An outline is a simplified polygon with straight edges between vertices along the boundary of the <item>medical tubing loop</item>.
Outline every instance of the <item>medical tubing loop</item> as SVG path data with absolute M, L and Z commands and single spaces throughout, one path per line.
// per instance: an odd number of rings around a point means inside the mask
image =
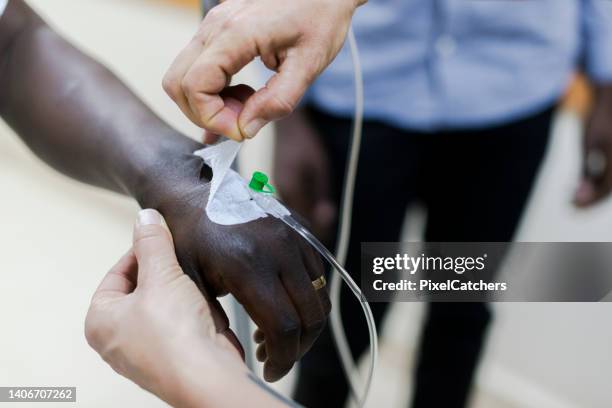
M 344 367 L 351 392 L 358 406 L 364 407 L 372 383 L 374 370 L 377 362 L 378 340 L 375 321 L 370 307 L 368 303 L 364 298 L 360 288 L 345 269 L 330 252 L 312 233 L 290 216 L 285 216 L 280 218 L 284 222 L 299 234 L 329 262 L 334 269 L 339 273 L 336 275 L 343 279 L 359 301 L 364 313 L 366 319 L 370 341 L 370 349 L 371 363 L 366 383 L 360 396 L 358 383 L 353 376 L 353 372 L 346 370 L 350 367 Z M 354 365 L 349 349 L 349 364 Z
M 351 139 L 345 177 L 345 181 L 341 205 L 340 227 L 337 241 L 336 254 L 337 263 L 340 267 L 346 263 L 350 238 L 354 193 L 362 134 L 364 102 L 363 78 L 357 43 L 352 26 L 348 34 L 348 42 L 353 66 L 354 78 L 355 107 Z M 376 329 L 374 320 L 368 321 L 368 329 L 370 337 L 370 366 L 363 394 L 360 399 L 358 373 L 347 339 L 342 322 L 340 302 L 341 294 L 341 283 L 340 274 L 335 274 L 331 279 L 330 295 L 333 306 L 330 320 L 333 337 L 349 386 L 353 398 L 359 407 L 364 405 L 372 383 L 374 372 L 377 362 L 378 345 Z M 359 293 L 358 297 L 366 314 L 366 320 L 372 311 L 366 312 L 365 305 L 369 308 L 360 291 L 356 292 L 354 287 L 349 285 L 355 294 Z M 344 267 L 338 271 L 344 271 Z

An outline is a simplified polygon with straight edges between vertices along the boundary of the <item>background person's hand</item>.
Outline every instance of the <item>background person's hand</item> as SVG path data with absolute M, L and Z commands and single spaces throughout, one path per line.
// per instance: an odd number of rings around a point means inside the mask
M 266 123 L 289 114 L 296 106 L 310 84 L 328 66 L 338 53 L 345 39 L 355 8 L 367 0 L 226 0 L 208 13 L 195 36 L 173 63 L 163 81 L 164 89 L 192 122 L 213 134 L 221 134 L 236 140 L 254 137 Z M 277 72 L 264 87 L 256 92 L 246 85 L 229 86 L 232 76 L 258 56 L 268 68 Z
M 597 90 L 596 101 L 593 111 L 587 125 L 583 146 L 584 152 L 582 178 L 575 195 L 575 204 L 580 207 L 586 207 L 594 204 L 607 197 L 612 189 L 612 86 L 601 87 Z
M 198 156 L 190 155 L 169 158 L 167 162 L 148 174 L 139 202 L 143 207 L 156 208 L 163 214 L 173 234 L 178 259 L 185 273 L 191 277 L 206 296 L 212 308 L 217 311 L 216 328 L 227 327 L 228 323 L 216 298 L 231 293 L 243 306 L 265 336 L 266 357 L 264 367 L 264 378 L 269 381 L 276 381 L 289 372 L 295 362 L 308 351 L 324 327 L 331 307 L 327 291 L 314 289 L 312 282 L 324 274 L 321 258 L 300 236 L 275 217 L 268 217 L 243 224 L 228 226 L 216 224 L 207 217 L 205 209 L 210 187 L 210 170 Z
M 160 214 L 154 210 L 142 210 L 135 226 L 133 247 L 106 275 L 93 297 L 85 322 L 85 334 L 89 343 L 114 370 L 170 403 L 185 402 L 185 382 L 197 381 L 210 373 L 198 371 L 206 368 L 217 372 L 220 367 L 233 375 L 247 372 L 236 346 L 235 338 L 231 332 L 217 333 L 209 306 L 194 282 L 184 274 L 177 261 L 171 236 Z
M 321 137 L 309 122 L 305 112 L 297 109 L 294 113 L 276 123 L 276 134 L 274 172 L 275 185 L 283 201 L 298 212 L 308 223 L 314 234 L 323 242 L 328 245 L 334 241 L 334 227 L 337 220 L 337 204 L 332 197 L 331 188 L 332 172 L 328 155 L 322 143 Z

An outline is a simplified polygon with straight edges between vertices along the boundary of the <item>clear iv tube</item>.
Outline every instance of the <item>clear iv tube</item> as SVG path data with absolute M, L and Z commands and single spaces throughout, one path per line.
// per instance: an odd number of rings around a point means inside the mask
M 364 100 L 363 80 L 359 54 L 356 39 L 351 27 L 348 34 L 348 42 L 353 66 L 355 103 L 351 142 L 345 176 L 343 193 L 342 197 L 340 225 L 336 249 L 337 259 L 340 264 L 345 265 L 347 257 L 351 228 L 353 200 L 362 135 Z M 340 305 L 341 291 L 341 279 L 336 273 L 332 278 L 330 288 L 330 295 L 332 302 L 336 307 L 332 309 L 330 322 L 333 336 L 346 377 L 350 387 L 351 393 L 358 406 L 365 404 L 377 358 L 378 349 L 377 344 L 377 336 L 374 340 L 370 339 L 370 343 L 376 346 L 370 348 L 370 354 L 371 365 L 366 387 L 362 399 L 358 392 L 359 388 L 358 372 L 346 336 L 343 325 Z
M 372 383 L 374 371 L 377 363 L 378 341 L 376 326 L 371 309 L 368 303 L 364 298 L 362 293 L 359 287 L 344 268 L 321 242 L 308 230 L 304 227 L 291 216 L 284 216 L 280 219 L 297 232 L 331 264 L 338 273 L 333 276 L 338 276 L 338 280 L 343 279 L 359 301 L 363 310 L 367 323 L 370 342 L 370 367 L 366 382 L 364 386 L 361 395 L 358 391 L 360 388 L 353 377 L 353 373 L 345 366 L 347 378 L 353 395 L 359 407 L 363 407 L 366 401 Z M 355 366 L 350 356 L 350 365 Z M 334 307 L 339 309 L 339 304 L 335 304 Z

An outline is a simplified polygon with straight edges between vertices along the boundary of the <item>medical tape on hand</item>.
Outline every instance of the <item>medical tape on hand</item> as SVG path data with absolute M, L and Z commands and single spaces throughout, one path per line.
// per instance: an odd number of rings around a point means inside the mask
M 202 158 L 207 165 L 211 167 L 213 175 L 206 210 L 207 215 L 211 221 L 221 225 L 232 225 L 241 224 L 271 215 L 278 218 L 289 215 L 289 211 L 272 196 L 254 191 L 248 187 L 248 183 L 235 171 L 231 167 L 243 144 L 232 140 L 226 140 L 193 153 Z

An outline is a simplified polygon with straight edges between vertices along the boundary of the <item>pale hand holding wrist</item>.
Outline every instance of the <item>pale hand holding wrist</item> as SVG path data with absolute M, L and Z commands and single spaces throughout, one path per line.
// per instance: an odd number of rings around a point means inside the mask
M 189 380 L 200 381 L 200 387 L 207 384 L 202 380 L 202 376 L 229 375 L 239 374 L 245 370 L 240 354 L 223 334 L 217 333 L 208 304 L 192 280 L 183 273 L 177 261 L 171 236 L 160 214 L 153 210 L 143 210 L 135 227 L 133 248 L 114 266 L 104 279 L 94 295 L 85 323 L 85 334 L 89 343 L 114 370 L 170 403 L 183 406 L 181 399 L 190 396 L 180 384 L 189 384 Z

